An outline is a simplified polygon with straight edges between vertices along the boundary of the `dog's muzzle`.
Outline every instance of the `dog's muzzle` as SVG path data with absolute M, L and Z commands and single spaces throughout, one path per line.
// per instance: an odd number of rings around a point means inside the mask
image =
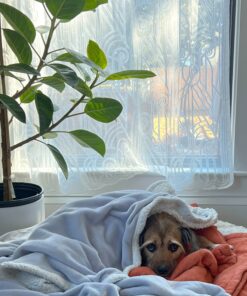
M 160 265 L 156 268 L 156 272 L 161 276 L 166 277 L 170 275 L 171 271 L 171 270 L 170 266 L 166 265 Z

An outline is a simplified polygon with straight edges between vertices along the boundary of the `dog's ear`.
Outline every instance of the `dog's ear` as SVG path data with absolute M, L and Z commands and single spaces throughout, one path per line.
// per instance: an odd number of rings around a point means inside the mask
M 151 224 L 152 226 L 152 222 L 154 218 L 154 216 L 149 217 L 147 218 L 145 226 L 141 233 L 139 237 L 139 246 L 142 246 L 144 242 L 144 237 L 145 233 L 150 226 Z
M 144 252 L 144 249 L 141 249 L 141 265 L 144 266 L 146 265 L 147 261 L 147 259 Z M 139 247 L 141 247 L 144 243 L 144 235 L 146 230 L 144 227 L 144 229 L 140 235 L 139 238 Z
M 192 241 L 192 232 L 189 228 L 185 227 L 182 227 L 180 228 L 181 232 L 182 243 L 186 251 L 189 251 L 191 249 Z
M 144 238 L 145 228 L 140 235 L 139 238 L 139 246 L 142 246 L 144 242 Z

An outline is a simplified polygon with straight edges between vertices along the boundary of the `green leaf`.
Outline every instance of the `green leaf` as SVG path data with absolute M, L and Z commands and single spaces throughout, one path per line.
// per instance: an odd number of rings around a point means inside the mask
M 106 0 L 45 0 L 45 2 L 49 10 L 53 16 L 59 19 L 66 20 L 70 20 L 77 16 L 79 14 L 84 11 L 92 10 L 96 8 L 100 5 L 109 2 Z
M 88 82 L 91 81 L 91 78 L 89 74 L 85 68 L 85 66 L 80 64 L 75 64 L 75 66 L 78 70 L 81 75 L 83 76 L 84 80 Z
M 84 147 L 88 147 L 93 149 L 97 152 L 102 156 L 104 156 L 105 152 L 105 146 L 104 142 L 100 137 L 95 134 L 85 130 L 73 130 L 75 131 L 70 131 L 69 133 L 78 143 Z
M 90 67 L 96 70 L 101 76 L 105 77 L 106 75 L 106 73 L 97 65 L 92 61 L 85 56 L 84 56 L 77 52 L 73 50 L 67 49 L 66 47 L 66 51 L 72 55 L 82 63 L 85 64 Z
M 49 32 L 50 28 L 49 26 L 41 25 L 37 27 L 36 26 L 36 31 L 40 33 L 40 34 L 44 34 L 48 32 Z
M 82 10 L 84 3 L 85 0 L 45 0 L 46 5 L 53 16 L 59 19 L 70 20 L 82 12 Z
M 61 92 L 64 90 L 65 86 L 65 85 L 64 81 L 60 78 L 57 77 L 53 75 L 54 76 L 50 76 L 44 77 L 38 81 L 44 84 L 49 85 L 51 87 L 52 87 L 58 91 Z
M 33 124 L 39 134 L 40 130 L 40 129 L 38 125 L 34 124 Z
M 93 10 L 99 6 L 99 5 L 103 4 L 108 3 L 108 0 L 87 0 L 83 2 L 85 2 L 85 4 L 83 6 L 83 11 Z
M 35 75 L 39 75 L 39 72 L 32 67 L 26 64 L 20 63 L 18 64 L 13 64 L 6 66 L 0 66 L 0 71 L 5 71 L 9 72 L 10 71 L 22 73 L 26 74 Z
M 68 168 L 65 160 L 62 154 L 61 153 L 55 146 L 48 144 L 45 143 L 45 144 L 49 149 L 53 155 L 57 163 L 61 169 L 66 179 L 68 178 Z
M 105 79 L 108 80 L 115 80 L 132 79 L 132 78 L 143 79 L 150 78 L 156 76 L 153 72 L 145 70 L 128 70 L 126 71 L 118 72 L 110 75 Z
M 34 26 L 29 18 L 21 12 L 15 8 L 9 5 L 2 3 L 0 3 L 0 11 L 6 20 L 11 26 L 14 30 L 21 34 L 29 43 L 33 43 L 36 33 Z
M 74 87 L 74 89 L 75 89 L 84 95 L 89 96 L 87 97 L 92 97 L 93 95 L 91 89 L 89 87 L 82 79 L 78 78 L 78 82 L 77 83 Z
M 103 69 L 105 69 L 107 65 L 107 59 L 104 52 L 103 51 L 95 41 L 90 40 L 87 46 L 87 54 L 88 58 L 92 61 L 97 65 Z
M 22 103 L 29 103 L 33 101 L 34 100 L 37 93 L 37 89 L 42 85 L 40 84 L 36 84 L 38 85 L 35 85 L 27 89 L 20 97 L 21 104 Z
M 97 0 L 98 5 L 104 4 L 108 3 L 108 0 Z
M 96 97 L 98 98 L 94 98 L 87 103 L 85 107 L 84 112 L 89 116 L 96 120 L 101 122 L 108 123 L 116 119 L 120 114 L 123 108 L 121 104 L 121 103 L 116 100 L 109 98 L 104 98 Z
M 3 30 L 5 38 L 8 44 L 16 56 L 20 63 L 22 63 L 30 65 L 30 64 L 32 60 L 32 52 L 28 43 L 25 38 L 24 38 L 17 32 L 9 29 L 5 29 Z
M 91 98 L 84 98 L 81 102 L 81 104 L 85 104 L 91 100 Z M 74 104 L 78 102 L 80 99 L 71 99 L 70 102 Z
M 67 84 L 81 93 L 87 96 L 92 97 L 92 93 L 90 88 L 88 86 L 83 80 L 79 78 L 74 70 L 67 66 L 60 64 L 53 64 L 55 63 L 48 65 L 52 68 L 62 77 Z
M 60 55 L 55 58 L 54 61 L 58 61 L 67 62 L 73 64 L 79 71 L 83 76 L 86 81 L 90 81 L 91 79 L 89 75 L 85 69 L 81 66 L 79 65 L 83 63 L 82 62 L 81 59 L 80 59 L 74 55 L 68 52 Z
M 45 139 L 53 139 L 57 137 L 59 135 L 55 132 L 47 132 L 49 133 L 45 133 L 42 137 Z
M 58 105 L 54 104 L 53 103 L 54 112 L 56 112 L 60 109 Z
M 11 112 L 14 117 L 20 121 L 24 123 L 26 122 L 26 118 L 24 110 L 21 107 L 14 99 L 6 95 L 2 94 L 0 94 L 0 102 L 7 108 L 9 112 Z
M 75 56 L 70 53 L 66 52 L 68 53 L 64 53 L 58 56 L 53 60 L 58 61 L 68 62 L 74 64 L 78 63 L 82 63 L 80 59 L 79 59 Z
M 80 99 L 71 99 L 70 101 L 74 104 Z
M 78 77 L 75 71 L 69 67 L 65 65 L 56 63 L 55 63 L 47 65 L 50 67 L 58 73 L 63 78 L 66 83 L 73 87 L 74 86 L 78 83 Z
M 40 132 L 42 133 L 46 131 L 50 125 L 52 121 L 53 113 L 54 111 L 53 104 L 50 98 L 45 95 L 41 92 L 37 92 L 35 99 L 36 108 L 38 113 L 39 118 L 39 122 Z

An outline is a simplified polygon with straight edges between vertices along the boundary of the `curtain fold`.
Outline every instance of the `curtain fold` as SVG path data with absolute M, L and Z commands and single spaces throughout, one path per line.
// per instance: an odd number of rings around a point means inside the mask
M 207 189 L 224 188 L 232 184 L 233 177 L 232 154 L 232 145 L 230 125 L 229 60 L 229 0 L 110 0 L 108 4 L 100 6 L 95 12 L 87 12 L 77 17 L 68 24 L 64 23 L 59 26 L 52 48 L 68 47 L 85 54 L 88 39 L 95 40 L 104 50 L 108 58 L 108 69 L 109 73 L 130 69 L 146 69 L 154 71 L 158 76 L 148 80 L 137 80 L 108 82 L 94 90 L 94 96 L 110 97 L 120 100 L 123 105 L 123 112 L 117 120 L 109 124 L 98 123 L 85 116 L 71 118 L 59 125 L 59 130 L 70 130 L 82 128 L 98 134 L 106 143 L 106 154 L 103 158 L 93 151 L 80 146 L 68 136 L 62 135 L 57 139 L 47 141 L 59 149 L 64 155 L 69 167 L 69 178 L 66 182 L 46 146 L 36 142 L 26 145 L 15 151 L 13 155 L 13 167 L 15 176 L 28 181 L 37 182 L 45 188 L 46 194 L 91 194 L 93 188 L 104 191 L 106 185 L 116 184 L 120 179 L 128 179 L 140 173 L 159 174 L 166 177 L 178 191 L 185 189 Z M 41 14 L 40 3 L 36 1 L 24 1 L 12 0 L 4 2 L 14 5 L 27 14 L 37 25 L 48 25 L 47 17 Z M 61 116 L 71 104 L 70 99 L 78 99 L 78 94 L 68 87 L 62 95 L 54 90 L 42 86 L 42 91 L 51 97 L 59 109 L 54 116 Z M 22 124 L 15 121 L 11 140 L 16 143 L 35 133 L 35 126 Z M 34 104 L 24 107 L 28 115 L 34 122 L 38 120 Z M 5 56 L 8 62 L 13 64 L 14 56 L 6 46 Z M 13 81 L 9 79 L 8 84 L 9 94 L 12 90 Z M 42 42 L 37 38 L 36 42 L 42 49 Z

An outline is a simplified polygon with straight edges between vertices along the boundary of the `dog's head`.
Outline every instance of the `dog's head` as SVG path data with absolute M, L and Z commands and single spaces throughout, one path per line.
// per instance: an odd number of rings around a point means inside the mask
M 142 258 L 142 265 L 150 267 L 153 270 L 159 275 L 164 277 L 168 277 L 172 273 L 176 266 L 180 258 L 186 253 L 186 249 L 191 240 L 191 234 L 188 228 L 181 227 L 181 225 L 175 218 L 170 215 L 166 213 L 160 213 L 150 216 L 147 220 L 146 225 L 140 237 L 140 247 Z

